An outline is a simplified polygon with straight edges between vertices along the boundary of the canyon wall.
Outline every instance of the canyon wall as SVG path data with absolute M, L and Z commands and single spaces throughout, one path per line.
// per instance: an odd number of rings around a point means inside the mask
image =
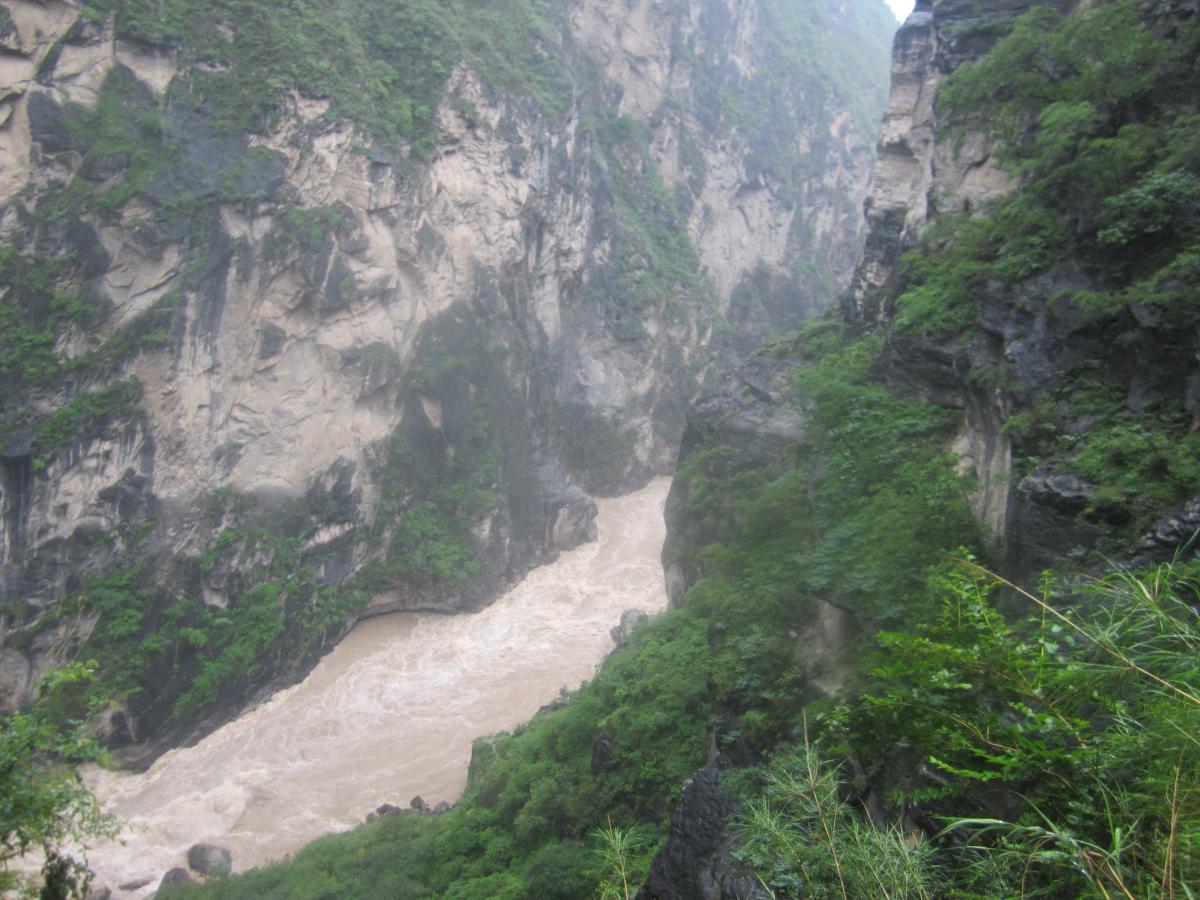
M 878 146 L 864 254 L 836 315 L 794 337 L 770 343 L 709 390 L 691 410 L 668 507 L 667 582 L 673 605 L 709 614 L 724 593 L 750 604 L 760 592 L 801 620 L 787 632 L 804 664 L 803 702 L 837 696 L 873 631 L 917 632 L 937 614 L 922 605 L 938 586 L 921 582 L 923 566 L 943 565 L 957 547 L 1034 593 L 1044 572 L 1088 576 L 1194 556 L 1199 518 L 1200 324 L 1193 259 L 1199 221 L 1194 159 L 1176 128 L 1194 109 L 1193 65 L 1195 2 L 1104 4 L 922 0 L 895 37 L 891 93 Z M 683 786 L 667 840 L 638 895 L 642 900 L 755 896 L 731 822 L 745 814 L 722 787 L 722 770 L 758 763 L 716 710 L 708 764 Z M 941 825 L 887 799 L 917 784 L 935 784 L 921 757 L 844 758 L 834 725 L 844 787 L 872 820 L 933 834 Z M 1104 56 L 1108 82 L 1087 84 L 1073 76 Z M 856 484 L 846 460 L 877 466 L 873 477 Z M 1014 616 L 1026 601 L 999 589 L 994 598 Z M 846 441 L 890 441 L 915 453 L 880 445 L 857 454 Z M 872 581 L 869 571 L 891 559 L 893 581 Z M 1143 155 L 1131 149 L 1141 127 L 1155 147 Z M 1071 109 L 1086 112 L 1069 130 L 1057 116 Z M 1149 224 L 1140 203 L 1149 196 L 1159 219 Z M 1170 75 L 1134 82 L 1154 65 Z M 1176 181 L 1189 186 L 1170 198 L 1162 184 Z M 871 431 L 880 420 L 894 427 L 894 436 Z M 1126 71 L 1133 47 L 1145 60 Z
M 514 4 L 494 23 L 471 23 L 471 10 L 414 3 L 386 11 L 407 18 L 390 33 L 379 10 L 313 3 L 289 22 L 234 3 L 5 1 L 0 26 L 0 212 L 5 340 L 1 355 L 0 707 L 28 703 L 44 671 L 65 659 L 94 659 L 107 696 L 106 736 L 114 746 L 180 736 L 218 721 L 266 686 L 298 676 L 357 616 L 394 609 L 479 607 L 535 564 L 593 536 L 591 493 L 619 493 L 672 468 L 687 406 L 720 367 L 742 356 L 761 336 L 794 326 L 848 281 L 859 244 L 888 32 L 883 4 L 818 3 L 801 10 L 766 0 Z M 812 60 L 815 47 L 839 66 L 834 76 Z

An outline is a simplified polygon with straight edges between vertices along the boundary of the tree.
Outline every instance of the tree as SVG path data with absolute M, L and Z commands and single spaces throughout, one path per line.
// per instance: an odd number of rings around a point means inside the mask
M 96 797 L 82 785 L 74 765 L 104 760 L 104 750 L 79 720 L 61 720 L 51 714 L 51 703 L 40 703 L 28 712 L 17 712 L 0 720 L 0 893 L 22 886 L 22 875 L 8 870 L 9 863 L 36 849 L 44 855 L 42 900 L 83 896 L 90 876 L 83 853 L 84 838 L 116 836 L 116 818 L 103 812 Z M 43 686 L 43 698 L 91 679 L 91 667 L 74 664 L 54 672 Z

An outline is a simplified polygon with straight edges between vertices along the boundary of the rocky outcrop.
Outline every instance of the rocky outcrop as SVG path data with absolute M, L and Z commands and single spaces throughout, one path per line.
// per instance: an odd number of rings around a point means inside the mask
M 768 347 L 748 359 L 743 365 L 724 374 L 717 387 L 703 395 L 692 407 L 681 443 L 679 459 L 682 467 L 693 455 L 718 448 L 727 453 L 727 472 L 747 471 L 766 467 L 803 442 L 805 434 L 805 410 L 790 388 L 796 361 L 785 349 Z M 699 574 L 689 556 L 679 551 L 684 547 L 703 547 L 715 540 L 723 523 L 693 519 L 689 479 L 675 480 L 665 510 L 668 537 L 663 550 L 663 564 L 670 603 L 679 606 L 688 587 L 694 584 Z
M 722 788 L 719 764 L 715 761 L 698 772 L 685 784 L 680 799 L 672 813 L 666 844 L 655 858 L 645 881 L 636 895 L 637 900 L 753 900 L 762 900 L 768 896 L 752 873 L 741 869 L 730 853 L 736 842 L 727 836 L 737 809 Z
M 195 880 L 191 874 L 187 869 L 180 867 L 176 867 L 167 871 L 162 877 L 159 883 L 160 890 L 163 887 L 194 884 Z
M 45 667 L 78 650 L 143 666 L 121 676 L 141 689 L 123 710 L 119 741 L 188 733 L 200 711 L 221 708 L 206 727 L 270 684 L 297 677 L 359 615 L 414 608 L 475 609 L 536 564 L 594 534 L 592 493 L 624 490 L 673 467 L 685 409 L 720 359 L 741 353 L 751 338 L 795 323 L 847 278 L 861 231 L 858 203 L 867 188 L 871 116 L 852 109 L 845 84 L 806 105 L 806 81 L 778 85 L 755 59 L 787 51 L 800 26 L 820 33 L 873 34 L 874 19 L 836 3 L 816 20 L 776 28 L 782 5 L 766 0 L 701 0 L 676 6 L 603 0 L 563 10 L 558 34 L 537 49 L 568 89 L 553 103 L 535 104 L 463 60 L 452 65 L 429 113 L 430 137 L 422 147 L 378 141 L 327 97 L 282 90 L 251 116 L 215 89 L 229 73 L 179 37 L 96 3 L 7 1 L 0 85 L 0 235 L 5 245 L 2 294 L 39 350 L 39 365 L 0 369 L 0 582 L 0 708 L 27 703 Z M 254 602 L 282 613 L 255 644 L 253 665 L 234 665 L 220 640 L 194 636 L 246 613 Z M 140 596 L 127 628 L 79 597 L 100 578 L 109 598 Z M 770 119 L 737 104 L 770 96 L 774 130 L 748 124 Z M 163 657 L 132 652 L 151 633 L 174 648 Z M 820 268 L 800 294 L 792 290 L 801 258 Z M 867 54 L 858 79 L 881 87 Z M 206 671 L 215 683 L 194 694 L 190 685 Z
M 949 73 L 986 53 L 1004 30 L 997 25 L 1040 4 L 1021 0 L 981 7 L 955 0 L 922 1 L 895 38 L 893 88 L 880 139 L 873 189 L 866 206 L 868 234 L 864 256 L 843 299 L 843 317 L 853 325 L 887 331 L 885 378 L 899 392 L 962 411 L 962 426 L 951 447 L 976 485 L 973 498 L 976 516 L 993 537 L 1008 572 L 1030 578 L 1063 556 L 1084 557 L 1127 513 L 1097 508 L 1090 495 L 1097 488 L 1059 471 L 1045 453 L 1008 425 L 1012 416 L 1070 388 L 1083 370 L 1119 388 L 1131 413 L 1177 397 L 1186 405 L 1187 385 L 1196 368 L 1186 337 L 1169 339 L 1157 313 L 1144 306 L 1101 313 L 1061 298 L 1106 289 L 1106 275 L 1085 261 L 1065 257 L 1034 277 L 1007 284 L 994 279 L 976 288 L 979 311 L 968 333 L 942 337 L 893 327 L 896 301 L 908 287 L 899 257 L 917 245 L 921 231 L 946 213 L 974 215 L 1022 186 L 998 166 L 987 135 L 967 129 L 948 134 L 935 103 L 940 84 Z M 1145 10 L 1146 19 L 1162 30 L 1189 12 L 1173 3 Z M 1161 547 L 1157 559 L 1169 558 L 1180 543 L 1147 536 L 1142 547 Z M 1094 423 L 1083 417 L 1064 424 L 1069 433 L 1082 439 Z M 1064 12 L 1079 4 L 1055 3 Z
M 629 609 L 622 612 L 618 625 L 610 629 L 610 635 L 616 648 L 620 648 L 629 643 L 639 625 L 647 621 L 649 617 L 645 612 L 639 609 Z
M 994 24 L 1025 12 L 1041 0 L 1009 0 L 984 7 L 966 0 L 921 0 L 897 33 L 893 47 L 891 90 L 880 134 L 871 192 L 866 202 L 867 237 L 865 250 L 842 301 L 845 317 L 852 322 L 877 323 L 886 321 L 891 312 L 886 303 L 899 272 L 900 255 L 913 246 L 921 230 L 941 211 L 979 210 L 988 200 L 1012 190 L 1014 180 L 996 164 L 988 138 L 978 133 L 966 135 L 961 143 L 939 139 L 936 99 L 940 81 L 962 64 L 984 55 L 1000 33 Z

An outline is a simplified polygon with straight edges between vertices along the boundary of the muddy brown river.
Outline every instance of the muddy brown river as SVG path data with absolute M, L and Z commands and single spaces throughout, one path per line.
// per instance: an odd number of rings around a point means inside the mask
M 589 678 L 613 645 L 609 633 L 626 608 L 658 613 L 667 603 L 659 557 L 664 537 L 662 511 L 670 480 L 660 478 L 635 494 L 598 501 L 598 541 L 561 555 L 557 561 L 535 570 L 489 608 L 471 615 L 398 614 L 361 622 L 300 684 L 279 693 L 195 745 L 166 753 L 144 774 L 92 770 L 85 778 L 108 807 L 128 823 L 120 843 L 97 845 L 88 854 L 98 885 L 108 885 L 118 897 L 152 895 L 163 872 L 184 864 L 187 847 L 204 840 L 230 847 L 237 871 L 285 856 L 324 833 L 349 829 L 383 801 L 405 806 L 418 794 L 430 804 L 456 800 L 464 789 L 473 738 L 509 729 L 529 719 L 539 707 Z M 117 885 L 151 878 L 141 890 L 120 891 Z

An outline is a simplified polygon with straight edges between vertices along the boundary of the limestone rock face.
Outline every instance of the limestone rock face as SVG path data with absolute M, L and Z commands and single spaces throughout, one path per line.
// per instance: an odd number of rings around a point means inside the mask
M 875 110 L 851 110 L 845 90 L 805 106 L 810 84 L 777 83 L 759 60 L 779 44 L 774 0 L 697 0 L 668 7 L 639 0 L 591 0 L 562 9 L 561 28 L 542 51 L 575 80 L 570 97 L 552 114 L 490 82 L 464 61 L 450 67 L 425 148 L 380 143 L 323 98 L 284 90 L 239 131 L 199 88 L 222 69 L 178 40 L 129 34 L 118 18 L 60 0 L 5 0 L 0 85 L 0 289 L 32 332 L 51 334 L 52 374 L 0 369 L 0 709 L 27 703 L 48 664 L 85 646 L 117 646 L 130 636 L 85 602 L 59 617 L 60 604 L 97 584 L 144 598 L 135 631 L 218 628 L 255 607 L 271 621 L 247 665 L 226 664 L 205 637 L 145 665 L 117 732 L 130 739 L 209 726 L 267 686 L 298 677 L 359 615 L 416 608 L 471 609 L 486 603 L 531 567 L 594 535 L 592 493 L 619 493 L 673 467 L 687 406 L 722 363 L 742 355 L 762 335 L 793 326 L 848 280 L 861 236 Z M 717 100 L 771 97 L 780 122 L 751 108 L 739 119 Z M 882 97 L 883 73 L 867 53 L 858 76 Z M 817 28 L 832 29 L 862 12 L 834 3 Z M 190 691 L 204 671 L 221 685 Z
M 739 356 L 747 354 L 766 336 L 788 331 L 818 306 L 812 281 L 818 271 L 840 290 L 857 256 L 866 186 L 858 173 L 872 154 L 862 138 L 876 127 L 845 108 L 819 115 L 819 130 L 793 119 L 795 107 L 774 121 L 763 97 L 795 90 L 790 102 L 800 106 L 804 86 L 772 74 L 782 64 L 773 54 L 779 29 L 787 26 L 778 5 L 747 0 L 694 4 L 672 10 L 651 0 L 601 0 L 578 5 L 572 15 L 573 36 L 599 61 L 616 87 L 620 112 L 649 126 L 652 154 L 666 184 L 688 200 L 687 227 L 713 286 Z M 760 117 L 726 133 L 714 134 L 723 93 L 745 94 L 747 105 Z M 856 13 L 845 4 L 828 5 L 833 27 L 844 28 Z M 863 53 L 864 72 L 876 63 L 872 53 Z M 821 202 L 836 196 L 850 200 L 848 205 Z M 861 88 L 869 97 L 876 88 L 867 80 Z M 796 260 L 804 260 L 804 274 L 795 271 Z
M 1007 193 L 1015 186 L 1010 176 L 996 165 L 988 139 L 977 133 L 966 135 L 960 146 L 951 141 L 938 141 L 937 90 L 944 77 L 964 63 L 980 57 L 993 45 L 995 32 L 980 25 L 1021 15 L 1042 0 L 1008 0 L 983 6 L 964 0 L 921 0 L 897 33 L 893 47 L 891 91 L 878 142 L 873 181 L 866 207 L 868 243 L 842 302 L 848 319 L 866 323 L 886 321 L 891 311 L 880 304 L 888 286 L 897 275 L 900 256 L 913 245 L 921 229 L 941 211 L 978 210 L 987 200 Z
M 900 279 L 900 257 L 915 245 L 920 232 L 943 212 L 982 212 L 988 201 L 1010 193 L 1017 184 L 995 161 L 988 137 L 972 131 L 953 141 L 941 136 L 935 100 L 941 80 L 960 66 L 982 56 L 992 47 L 997 31 L 989 24 L 1027 12 L 1039 0 L 1008 0 L 985 8 L 960 0 L 921 0 L 896 35 L 893 50 L 892 89 L 879 140 L 872 190 L 866 204 L 867 236 L 864 253 L 842 302 L 845 320 L 861 326 L 887 326 Z M 963 380 L 958 374 L 966 367 L 996 364 L 1002 337 L 973 345 L 966 361 L 961 351 L 926 339 L 894 339 L 889 348 L 890 376 L 899 387 L 936 402 L 963 409 L 963 427 L 952 448 L 961 460 L 961 470 L 976 477 L 977 487 L 973 497 L 976 514 L 992 534 L 1004 537 L 1010 526 L 1008 513 L 1013 450 L 1003 426 L 1009 412 L 1001 393 Z M 1006 317 L 1015 310 L 1005 297 L 991 306 Z M 1012 334 L 1019 327 L 1009 320 L 998 329 Z

